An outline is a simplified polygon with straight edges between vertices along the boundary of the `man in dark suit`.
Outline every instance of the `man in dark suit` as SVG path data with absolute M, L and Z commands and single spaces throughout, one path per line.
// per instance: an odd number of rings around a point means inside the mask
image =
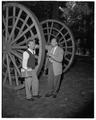
M 58 46 L 57 42 L 55 38 L 54 37 L 51 41 L 51 45 L 47 46 L 46 45 L 46 49 L 48 49 L 48 91 L 46 95 L 44 96 L 48 97 L 53 96 L 55 98 L 56 98 L 58 89 L 60 84 L 60 80 L 62 72 L 62 66 L 63 56 L 64 52 L 62 48 Z

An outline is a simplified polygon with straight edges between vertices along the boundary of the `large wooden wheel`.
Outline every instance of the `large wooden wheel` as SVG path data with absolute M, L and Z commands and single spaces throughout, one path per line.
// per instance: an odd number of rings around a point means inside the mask
M 20 76 L 20 71 L 22 63 L 22 54 L 26 49 L 27 48 L 26 44 L 29 39 L 34 39 L 36 44 L 36 53 L 35 57 L 36 61 L 36 66 L 35 68 L 37 72 L 38 75 L 40 71 L 43 64 L 44 54 L 45 49 L 44 48 L 45 45 L 44 41 L 44 37 L 42 33 L 42 28 L 41 28 L 37 19 L 35 15 L 29 10 L 24 6 L 17 3 L 5 3 L 7 4 L 3 4 L 3 13 L 2 11 L 3 16 L 2 17 L 3 23 L 2 28 L 3 26 L 2 36 L 3 34 L 3 42 L 2 40 L 3 46 L 3 76 L 2 74 L 3 80 L 3 84 L 7 84 L 15 87 L 21 85 L 21 81 L 19 80 Z
M 75 49 L 74 39 L 72 34 L 69 28 L 63 23 L 59 21 L 51 19 L 47 19 L 49 20 L 42 21 L 41 23 L 45 37 L 46 43 L 47 45 L 50 44 L 51 39 L 55 37 L 57 39 L 58 45 L 62 47 L 64 51 L 64 55 L 63 66 L 63 72 L 66 72 L 69 68 L 72 62 L 74 57 Z

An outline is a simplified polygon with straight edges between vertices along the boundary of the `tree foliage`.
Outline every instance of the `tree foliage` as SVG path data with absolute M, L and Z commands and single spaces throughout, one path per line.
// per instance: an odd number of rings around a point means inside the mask
M 62 20 L 65 24 L 66 24 L 71 28 L 75 35 L 75 37 L 82 37 L 80 36 L 86 37 L 90 28 L 91 29 L 93 30 L 94 26 L 94 16 L 93 18 L 94 14 L 94 3 L 92 2 L 75 2 L 69 1 L 68 3 L 67 1 L 64 7 L 59 7 L 60 11 L 61 9 L 62 15 L 60 16 Z

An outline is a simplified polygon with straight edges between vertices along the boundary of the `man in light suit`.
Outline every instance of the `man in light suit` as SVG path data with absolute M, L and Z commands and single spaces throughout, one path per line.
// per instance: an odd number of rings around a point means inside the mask
M 22 68 L 25 70 L 27 70 L 27 71 L 31 69 L 32 71 L 32 78 L 31 76 L 29 77 L 25 77 L 25 84 L 26 98 L 28 100 L 32 100 L 33 101 L 34 100 L 33 97 L 36 98 L 36 97 L 39 98 L 40 97 L 39 94 L 39 82 L 36 74 L 35 67 L 35 42 L 33 40 L 29 40 L 28 43 L 28 47 L 29 47 L 23 54 Z
M 48 49 L 48 55 L 47 53 L 48 57 L 48 64 L 45 66 L 48 66 L 48 91 L 46 95 L 44 96 L 47 97 L 53 96 L 53 98 L 56 98 L 58 89 L 59 89 L 61 75 L 62 73 L 62 66 L 63 56 L 64 52 L 62 48 L 59 47 L 55 38 L 54 37 L 51 41 L 51 46 L 47 46 L 46 48 Z

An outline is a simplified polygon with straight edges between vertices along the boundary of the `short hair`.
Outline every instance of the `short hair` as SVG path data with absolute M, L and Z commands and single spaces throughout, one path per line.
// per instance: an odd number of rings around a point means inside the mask
M 54 39 L 58 45 L 57 39 L 56 38 L 52 38 L 51 41 L 51 43 Z
M 30 42 L 34 42 L 35 44 L 35 41 L 31 39 L 30 38 L 27 42 L 27 47 Z
M 57 42 L 56 38 L 52 38 L 51 41 L 54 40 Z

